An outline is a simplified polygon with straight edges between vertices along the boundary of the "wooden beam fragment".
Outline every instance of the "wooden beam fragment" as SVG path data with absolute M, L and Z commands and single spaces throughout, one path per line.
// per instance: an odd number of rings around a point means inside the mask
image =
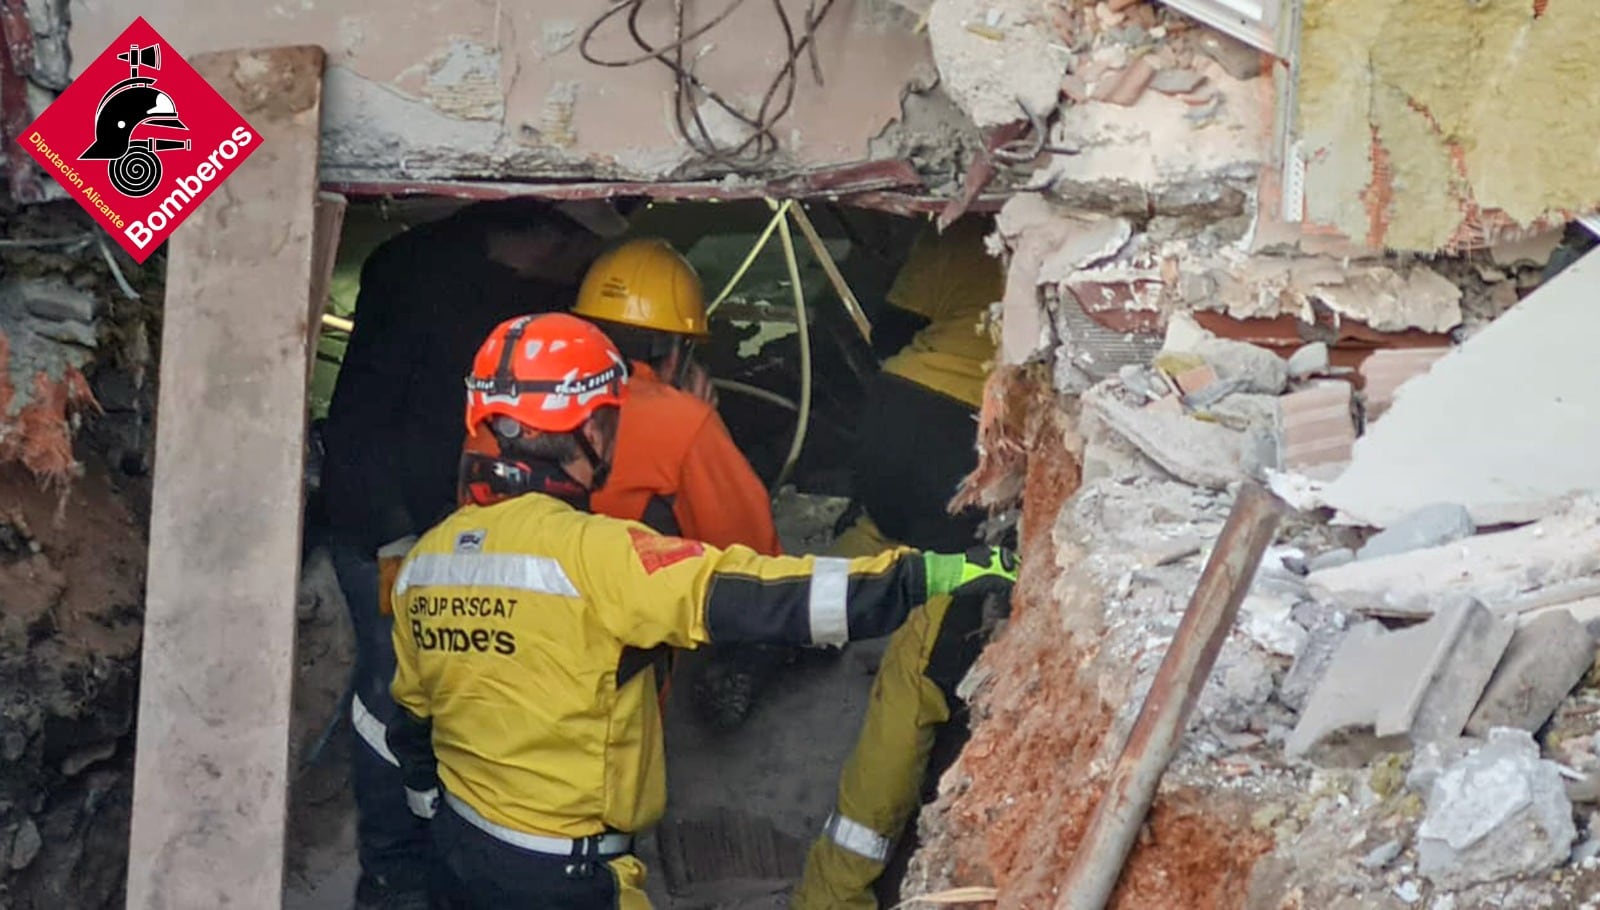
M 281 906 L 291 691 L 294 674 L 295 608 L 300 543 L 314 235 L 323 50 L 312 46 L 197 55 L 193 66 L 262 134 L 262 145 L 171 237 L 169 249 L 127 901 L 129 910 L 265 910 Z
M 1074 856 L 1055 910 L 1100 910 L 1107 905 L 1154 799 L 1160 780 L 1177 750 L 1193 708 L 1207 680 L 1284 510 L 1282 502 L 1257 482 L 1244 484 L 1203 572 L 1118 761 L 1110 773 L 1108 786 Z

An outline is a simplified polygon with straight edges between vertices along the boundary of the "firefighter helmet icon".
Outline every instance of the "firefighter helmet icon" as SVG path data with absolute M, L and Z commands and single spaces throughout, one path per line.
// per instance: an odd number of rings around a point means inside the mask
M 152 192 L 160 184 L 162 168 L 156 153 L 189 149 L 192 145 L 188 139 L 134 138 L 134 130 L 147 126 L 186 130 L 187 126 L 180 120 L 172 97 L 154 87 L 155 78 L 140 75 L 140 66 L 160 70 L 160 45 L 141 47 L 135 43 L 127 53 L 117 55 L 117 59 L 129 62 L 130 76 L 107 91 L 95 111 L 95 142 L 80 156 L 80 160 L 108 160 L 110 181 L 118 191 L 129 197 L 142 197 Z

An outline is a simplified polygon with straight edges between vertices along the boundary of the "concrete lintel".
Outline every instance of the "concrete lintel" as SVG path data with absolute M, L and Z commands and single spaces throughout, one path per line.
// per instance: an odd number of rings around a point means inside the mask
M 281 905 L 296 594 L 300 535 L 317 170 L 323 51 L 312 46 L 196 55 L 193 65 L 263 136 L 262 146 L 171 237 L 163 334 L 158 426 L 127 901 L 130 910 L 187 910 L 200 907 L 263 910 Z

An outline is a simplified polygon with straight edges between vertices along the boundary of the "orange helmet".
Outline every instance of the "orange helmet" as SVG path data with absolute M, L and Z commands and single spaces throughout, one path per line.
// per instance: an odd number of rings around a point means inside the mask
M 467 380 L 466 424 L 469 435 L 490 419 L 503 416 L 534 432 L 565 433 L 579 428 L 601 407 L 620 406 L 626 397 L 627 367 L 615 346 L 595 325 L 565 313 L 516 317 L 497 326 L 480 347 Z

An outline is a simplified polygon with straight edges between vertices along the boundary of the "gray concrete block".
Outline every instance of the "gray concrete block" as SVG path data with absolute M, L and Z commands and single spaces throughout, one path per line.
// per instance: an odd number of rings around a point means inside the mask
M 1276 395 L 1282 393 L 1287 385 L 1288 369 L 1286 362 L 1274 352 L 1245 342 L 1219 338 L 1205 338 L 1195 345 L 1194 352 L 1203 358 L 1216 372 L 1221 380 L 1242 380 L 1246 383 L 1244 391 L 1261 394 Z
M 1557 610 L 1546 614 L 1517 630 L 1466 727 L 1468 734 L 1482 736 L 1495 727 L 1515 728 L 1533 732 L 1543 726 L 1592 665 L 1595 656 L 1594 643 L 1587 630 L 1567 610 Z
M 1304 378 L 1326 372 L 1330 365 L 1330 354 L 1328 346 L 1325 342 L 1313 342 L 1302 347 L 1293 353 L 1287 362 L 1288 375 L 1293 378 Z
M 1425 506 L 1409 514 L 1369 539 L 1357 554 L 1357 559 L 1368 560 L 1438 546 L 1471 536 L 1476 532 L 1476 527 L 1467 508 L 1455 503 L 1438 503 Z
M 1426 623 L 1390 633 L 1374 622 L 1357 626 L 1344 636 L 1306 704 L 1300 720 L 1286 743 L 1287 756 L 1336 765 L 1363 764 L 1379 753 L 1458 736 L 1463 728 L 1508 644 L 1514 630 L 1473 599 L 1455 599 Z
M 1355 561 L 1356 555 L 1354 551 L 1348 548 L 1341 547 L 1319 554 L 1308 561 L 1307 566 L 1309 572 L 1338 567 Z
M 1439 888 L 1456 889 L 1546 871 L 1566 861 L 1576 834 L 1571 805 L 1564 791 L 1556 764 L 1541 760 L 1538 746 L 1525 730 L 1495 729 L 1487 742 L 1444 771 L 1436 780 L 1427 799 L 1427 812 L 1417 832 L 1419 872 Z

